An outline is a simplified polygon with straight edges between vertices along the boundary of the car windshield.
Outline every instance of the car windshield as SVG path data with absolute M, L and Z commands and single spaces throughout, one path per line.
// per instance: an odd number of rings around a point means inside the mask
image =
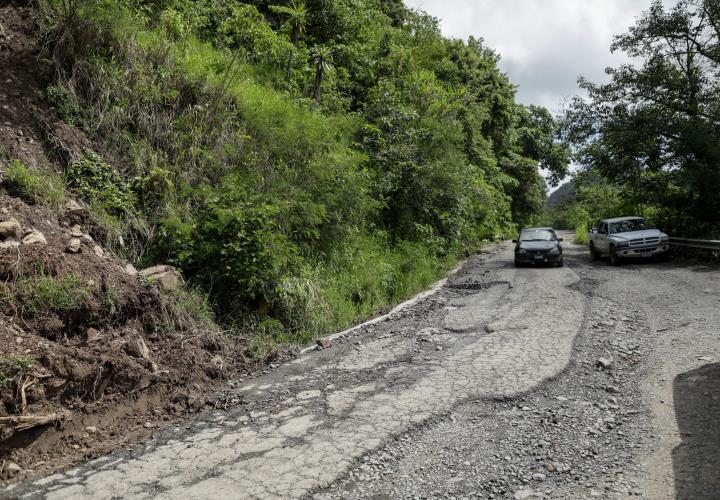
M 610 234 L 628 232 L 644 230 L 653 228 L 643 219 L 632 219 L 613 223 L 610 224 L 609 229 Z
M 532 230 L 522 230 L 520 237 L 520 241 L 551 241 L 556 239 L 556 235 L 553 231 L 544 229 L 534 229 Z

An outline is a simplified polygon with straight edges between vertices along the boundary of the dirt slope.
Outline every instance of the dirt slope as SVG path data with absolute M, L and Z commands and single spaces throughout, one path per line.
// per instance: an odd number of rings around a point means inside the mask
M 67 199 L 55 210 L 20 198 L 4 182 L 0 190 L 0 411 L 0 483 L 15 482 L 31 475 L 42 474 L 144 439 L 156 429 L 198 409 L 230 373 L 242 367 L 242 357 L 235 354 L 235 348 L 210 321 L 199 322 L 193 314 L 195 298 L 183 291 L 164 292 L 155 284 L 127 269 L 127 263 L 111 254 L 104 244 L 105 232 L 88 211 L 81 207 L 66 208 Z M 39 175 L 50 171 L 61 172 L 71 152 L 92 143 L 83 133 L 60 122 L 44 102 L 38 62 L 38 27 L 32 10 L 0 1 L 0 177 L 15 158 Z M 66 250 L 74 235 L 80 243 L 77 254 Z

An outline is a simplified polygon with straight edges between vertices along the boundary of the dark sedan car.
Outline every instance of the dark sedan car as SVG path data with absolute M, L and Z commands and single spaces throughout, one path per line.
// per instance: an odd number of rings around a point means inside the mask
M 527 264 L 556 264 L 558 267 L 563 266 L 563 250 L 560 243 L 564 239 L 558 238 L 553 228 L 525 228 L 521 230 L 519 238 L 512 243 L 516 243 L 514 261 L 516 266 Z

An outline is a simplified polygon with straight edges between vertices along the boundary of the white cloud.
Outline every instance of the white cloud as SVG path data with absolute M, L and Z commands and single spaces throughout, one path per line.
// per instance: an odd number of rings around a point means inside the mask
M 440 19 L 442 32 L 448 36 L 465 39 L 469 36 L 482 37 L 488 46 L 496 50 L 501 56 L 500 67 L 518 87 L 517 99 L 522 103 L 543 105 L 555 111 L 560 108 L 564 100 L 578 94 L 577 79 L 581 74 L 593 81 L 605 81 L 605 67 L 619 65 L 627 60 L 623 54 L 611 54 L 609 48 L 614 35 L 625 32 L 640 14 L 650 6 L 651 0 L 405 0 L 408 6 L 421 9 Z M 675 0 L 664 0 L 667 5 L 675 4 Z

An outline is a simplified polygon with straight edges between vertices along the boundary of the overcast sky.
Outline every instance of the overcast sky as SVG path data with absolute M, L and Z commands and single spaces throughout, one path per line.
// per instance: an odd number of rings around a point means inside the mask
M 651 0 L 405 0 L 408 6 L 421 9 L 440 19 L 444 35 L 467 40 L 470 35 L 483 38 L 488 46 L 496 50 L 501 57 L 500 67 L 518 87 L 517 100 L 522 103 L 543 105 L 554 111 L 560 110 L 564 101 L 577 94 L 577 76 L 582 75 L 596 82 L 605 80 L 604 69 L 626 61 L 622 54 L 611 54 L 609 48 L 614 35 L 624 32 L 633 24 L 636 17 L 649 7 Z M 674 4 L 675 0 L 665 0 L 666 5 Z

